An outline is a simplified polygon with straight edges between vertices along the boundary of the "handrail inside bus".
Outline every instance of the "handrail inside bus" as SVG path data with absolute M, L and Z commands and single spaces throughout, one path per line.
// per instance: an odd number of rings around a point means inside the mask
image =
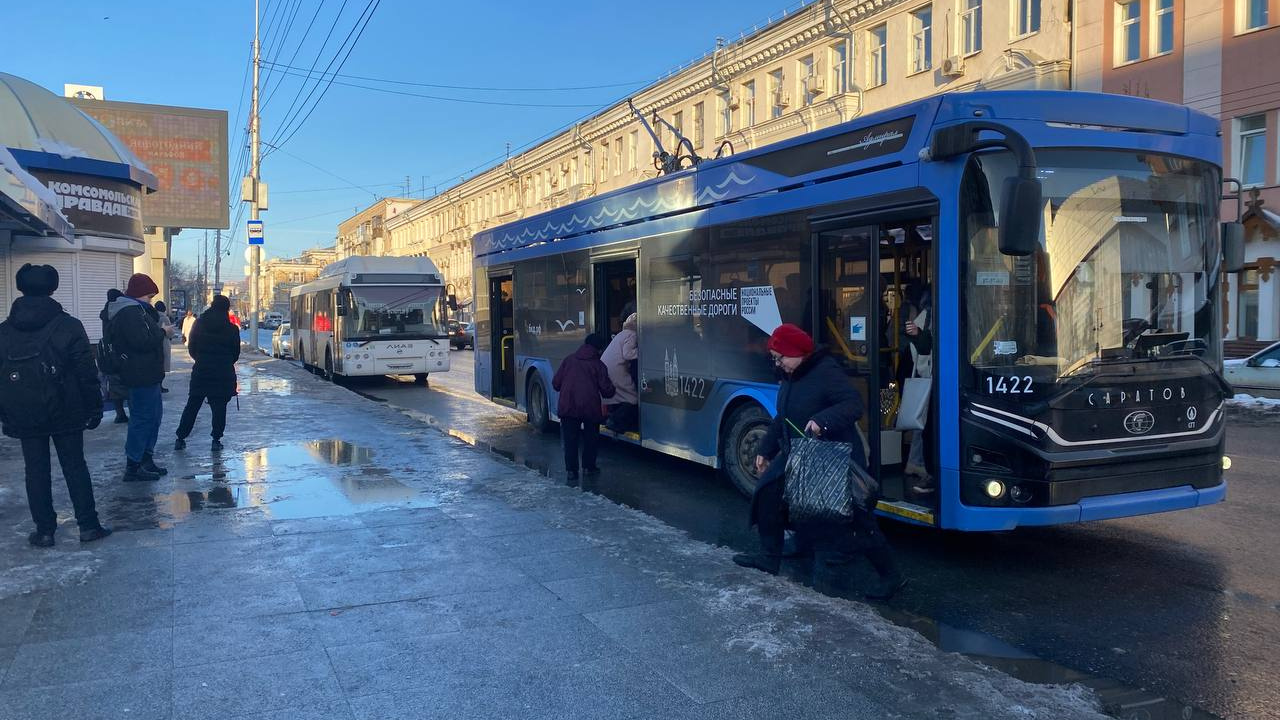
M 511 342 L 513 348 L 514 340 L 514 335 L 505 335 L 500 338 L 500 369 L 504 371 L 507 369 L 507 356 L 505 350 L 507 343 Z

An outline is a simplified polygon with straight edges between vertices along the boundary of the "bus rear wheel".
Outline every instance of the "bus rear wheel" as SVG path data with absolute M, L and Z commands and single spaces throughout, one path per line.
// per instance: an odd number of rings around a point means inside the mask
M 325 358 L 325 362 L 323 370 L 323 378 L 333 382 L 337 382 L 333 366 L 332 354 L 330 350 L 326 349 Z
M 724 473 L 737 489 L 745 495 L 751 496 L 759 483 L 754 471 L 755 460 L 771 419 L 767 412 L 756 403 L 747 403 L 736 408 L 729 417 L 724 429 L 721 444 L 721 466 Z
M 415 373 L 414 377 L 416 383 L 420 384 L 425 387 L 429 386 L 428 373 Z
M 541 432 L 549 432 L 552 428 L 550 417 L 547 392 L 540 377 L 535 374 L 529 381 L 526 396 L 527 420 L 535 429 Z

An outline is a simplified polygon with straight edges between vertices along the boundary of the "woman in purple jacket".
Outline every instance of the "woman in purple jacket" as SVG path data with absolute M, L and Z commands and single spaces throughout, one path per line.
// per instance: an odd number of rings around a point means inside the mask
M 561 363 L 552 381 L 553 388 L 558 394 L 557 412 L 560 420 L 566 470 L 568 481 L 576 481 L 579 473 L 579 445 L 581 444 L 581 469 L 587 476 L 599 473 L 596 461 L 599 426 L 605 419 L 602 404 L 604 399 L 614 397 L 616 390 L 609 377 L 607 368 L 599 358 L 608 344 L 607 337 L 592 332 L 578 350 Z

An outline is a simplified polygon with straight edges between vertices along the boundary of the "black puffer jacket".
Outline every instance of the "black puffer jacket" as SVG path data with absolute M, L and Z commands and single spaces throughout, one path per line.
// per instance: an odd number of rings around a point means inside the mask
M 216 399 L 229 399 L 238 393 L 234 366 L 239 357 L 241 349 L 239 331 L 229 320 L 226 311 L 210 308 L 200 315 L 193 327 L 188 342 L 188 350 L 195 363 L 191 374 L 190 393 Z
M 110 338 L 117 351 L 125 356 L 118 377 L 125 387 L 146 387 L 160 384 L 164 377 L 164 333 L 160 326 L 158 313 L 149 303 L 122 296 L 107 305 L 108 323 L 103 333 Z
M 760 447 L 760 454 L 770 460 L 784 449 L 783 444 L 787 437 L 797 435 L 790 425 L 803 431 L 811 419 L 822 428 L 821 438 L 825 440 L 851 443 L 853 460 L 866 467 L 865 451 L 857 427 L 857 422 L 863 414 L 864 404 L 860 394 L 853 388 L 850 378 L 825 348 L 819 348 L 806 359 L 781 385 L 778 397 L 778 411 Z
M 37 437 L 84 430 L 87 419 L 102 416 L 103 404 L 95 359 L 85 329 L 80 321 L 64 312 L 60 304 L 48 296 L 23 296 L 14 300 L 7 322 L 16 332 L 35 334 L 51 324 L 49 340 L 52 352 L 61 365 L 63 380 L 59 390 L 60 402 L 47 410 L 47 420 L 37 431 L 17 434 L 6 424 L 3 432 L 12 437 Z M 33 415 L 39 410 L 33 408 Z

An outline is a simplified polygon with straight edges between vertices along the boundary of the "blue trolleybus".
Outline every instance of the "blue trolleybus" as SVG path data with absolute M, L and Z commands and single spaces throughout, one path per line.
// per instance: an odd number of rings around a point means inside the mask
M 884 487 L 879 513 L 913 523 L 972 531 L 1077 522 L 1191 508 L 1224 500 L 1224 401 L 1231 389 L 1221 378 L 1220 274 L 1239 259 L 1239 225 L 1219 223 L 1222 145 L 1216 119 L 1182 107 L 1123 95 L 1030 91 L 946 94 L 852 120 L 802 137 L 700 164 L 480 233 L 474 237 L 476 390 L 493 401 L 525 410 L 531 423 L 546 429 L 555 420 L 552 372 L 590 331 L 617 333 L 629 303 L 639 308 L 639 429 L 621 439 L 719 469 L 745 493 L 753 490 L 755 449 L 774 410 L 778 386 L 765 342 L 782 321 L 803 326 L 840 361 L 866 404 L 860 425 L 871 467 Z M 920 375 L 932 382 L 923 432 L 902 419 L 904 389 L 920 395 Z M 918 320 L 932 331 L 931 372 L 909 346 L 905 323 Z

